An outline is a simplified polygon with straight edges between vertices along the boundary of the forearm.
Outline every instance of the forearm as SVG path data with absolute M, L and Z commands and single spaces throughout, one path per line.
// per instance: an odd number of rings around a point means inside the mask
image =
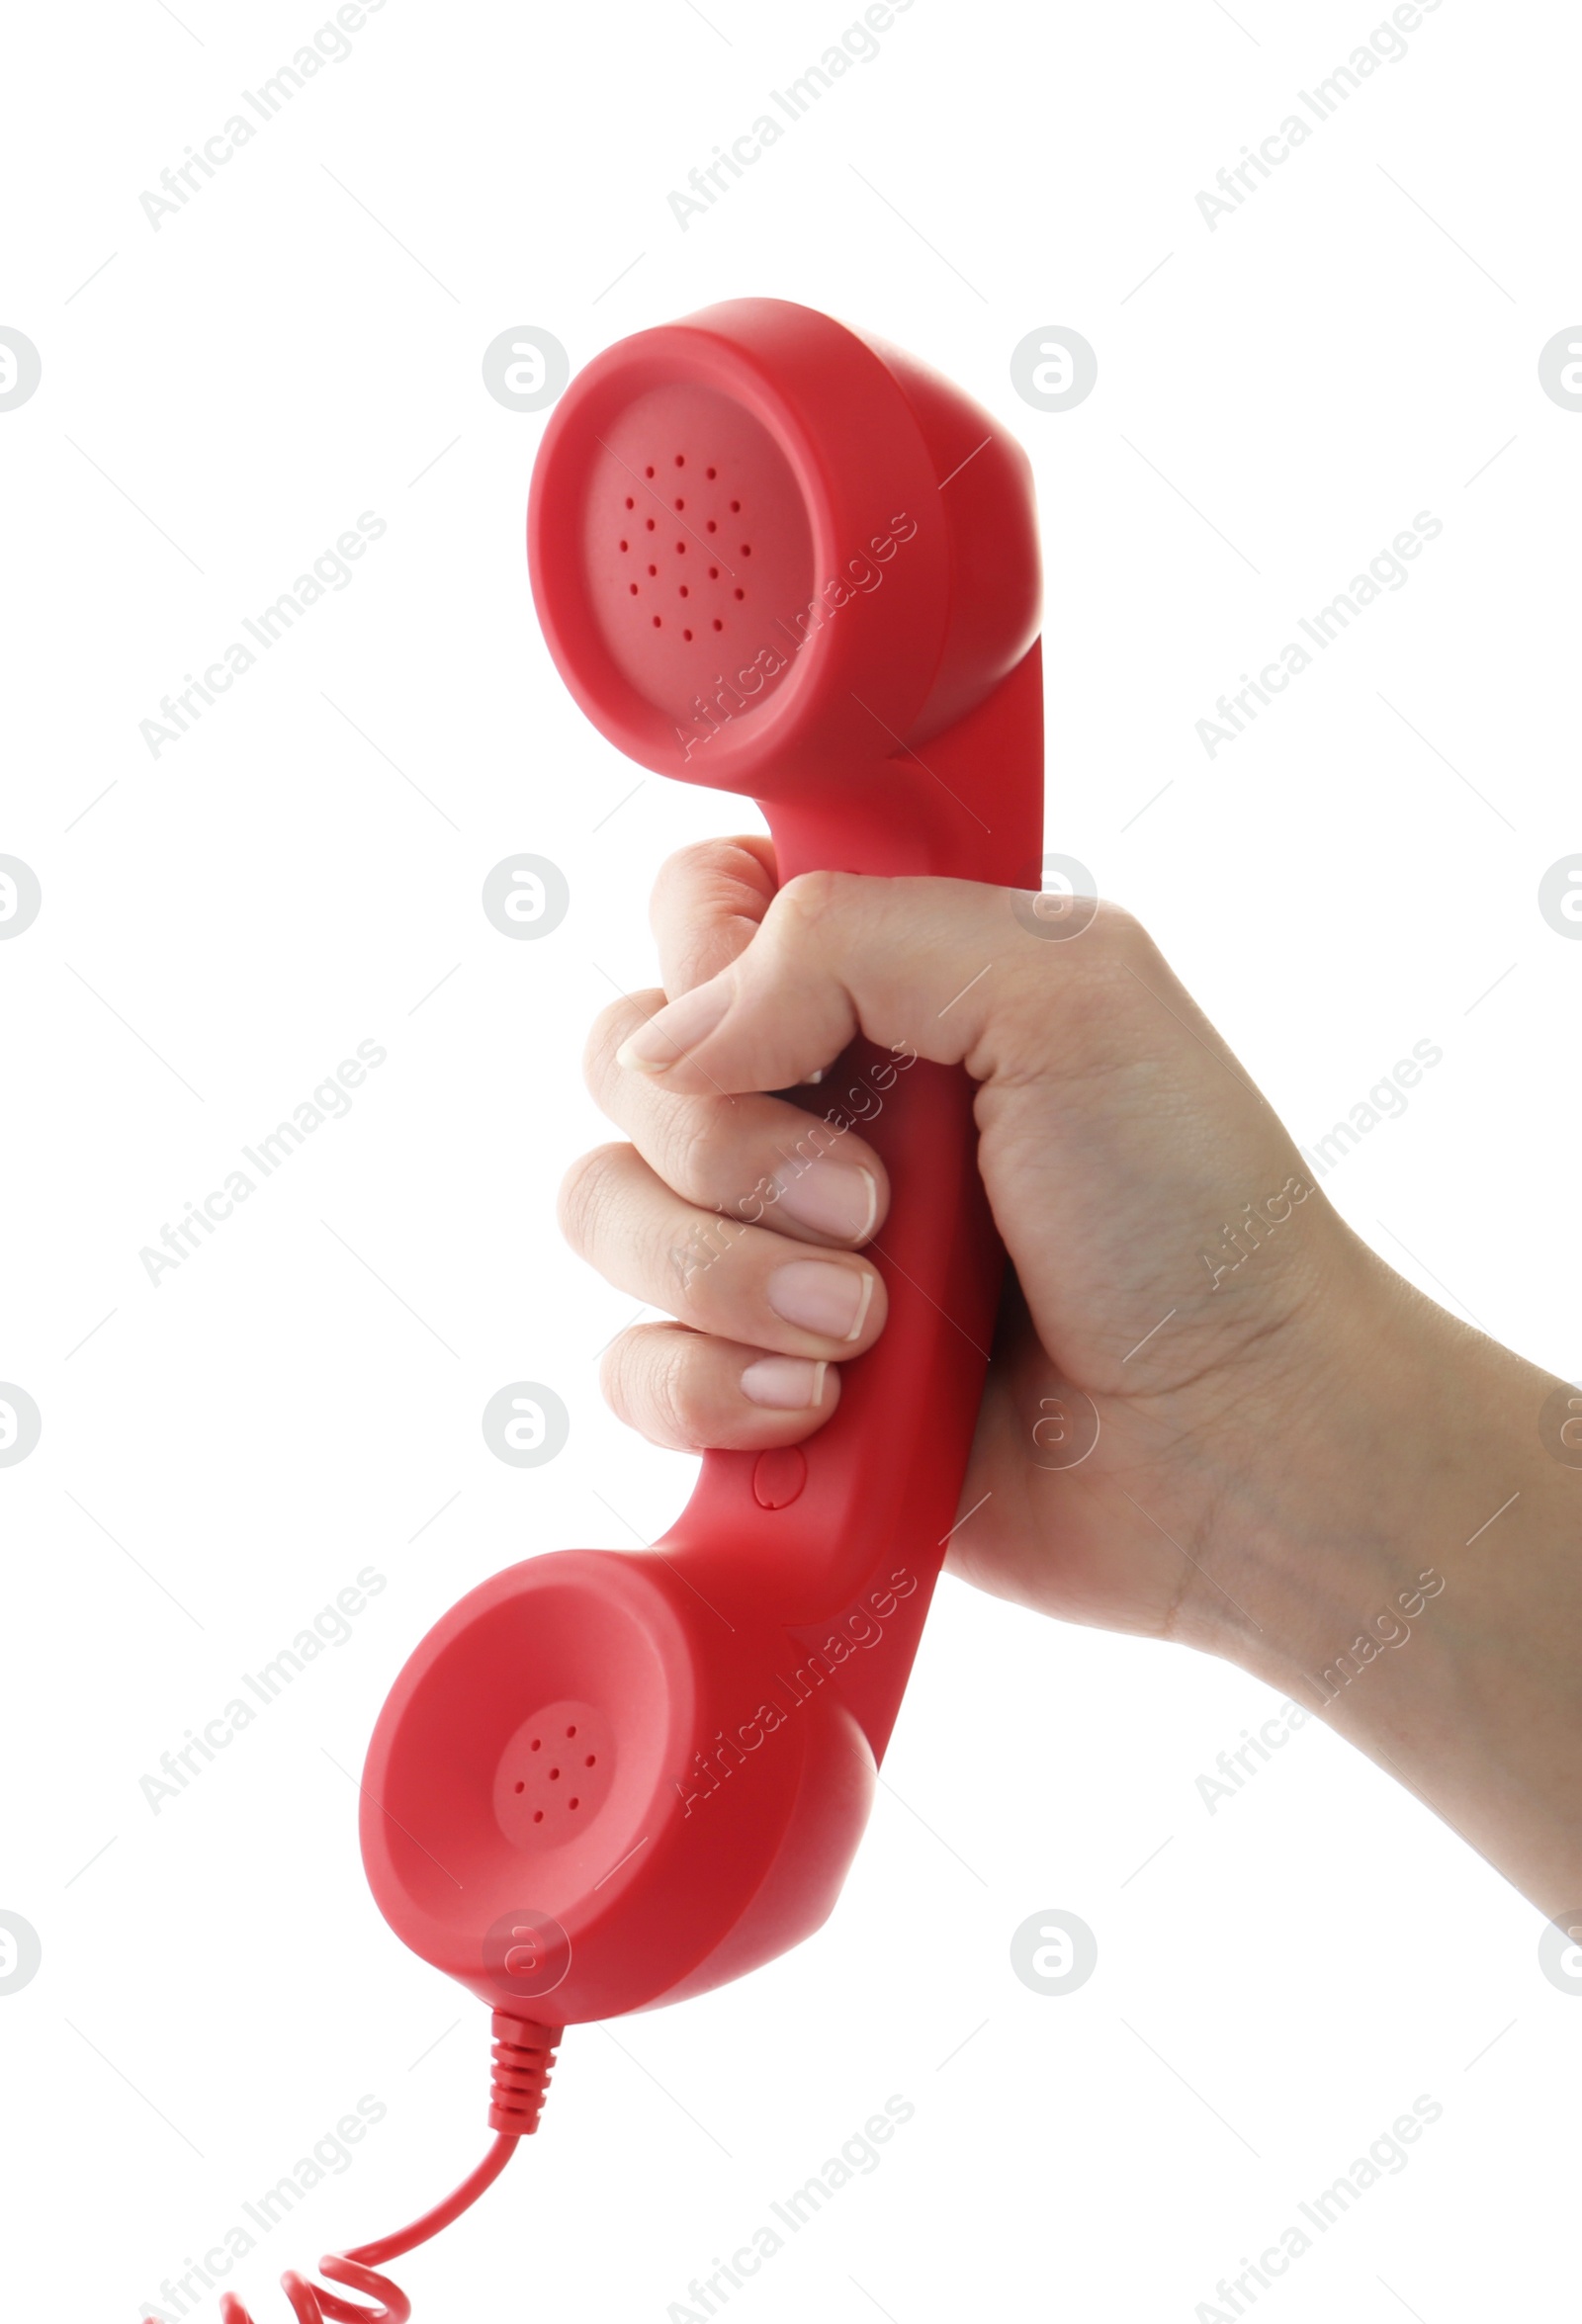
M 1582 1908 L 1582 1471 L 1562 1460 L 1556 1415 L 1540 1434 L 1540 1415 L 1557 1384 L 1538 1369 L 1448 1317 L 1380 1266 L 1366 1302 L 1352 1316 L 1334 1380 L 1319 1383 L 1281 1475 L 1244 1525 L 1239 1596 L 1253 1620 L 1223 1652 L 1314 1711 L 1415 1792 L 1549 1916 Z

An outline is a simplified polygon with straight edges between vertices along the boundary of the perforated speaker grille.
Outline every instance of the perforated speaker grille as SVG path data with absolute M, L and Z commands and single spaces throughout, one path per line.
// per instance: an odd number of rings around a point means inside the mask
M 583 551 L 591 605 L 610 656 L 639 693 L 684 726 L 694 718 L 697 701 L 715 705 L 723 685 L 731 717 L 751 716 L 782 683 L 808 634 L 815 585 L 812 537 L 802 493 L 781 449 L 744 406 L 712 389 L 673 384 L 635 399 L 601 434 L 585 509 Z

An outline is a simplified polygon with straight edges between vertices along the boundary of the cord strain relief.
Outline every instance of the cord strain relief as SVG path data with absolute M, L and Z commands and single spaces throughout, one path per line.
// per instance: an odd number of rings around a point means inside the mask
M 497 2009 L 492 2013 L 492 2083 L 488 2121 L 491 2129 L 521 2136 L 536 2131 L 564 2027 L 539 2025 Z

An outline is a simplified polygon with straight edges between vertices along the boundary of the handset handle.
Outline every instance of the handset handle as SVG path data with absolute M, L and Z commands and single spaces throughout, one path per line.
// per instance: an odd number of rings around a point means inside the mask
M 886 1283 L 890 1312 L 878 1342 L 842 1368 L 841 1401 L 834 1419 L 800 1447 L 768 1453 L 707 1451 L 690 1504 L 658 1548 L 712 1606 L 774 1604 L 792 1645 L 881 1633 L 887 1651 L 842 1656 L 842 1693 L 882 1755 L 956 1512 L 988 1362 L 1004 1260 L 978 1168 L 972 1083 L 963 1069 L 929 1063 L 904 1042 L 892 1053 L 859 1038 L 808 1104 L 839 1134 L 857 1126 L 885 1162 L 893 1191 L 887 1224 L 866 1249 Z M 1038 645 L 968 718 L 928 742 L 912 815 L 818 815 L 767 805 L 781 883 L 811 869 L 948 874 L 1021 888 L 1037 887 L 1042 795 L 1041 670 Z M 972 797 L 994 801 L 992 827 L 963 803 Z M 851 801 L 884 797 L 872 778 L 851 786 Z

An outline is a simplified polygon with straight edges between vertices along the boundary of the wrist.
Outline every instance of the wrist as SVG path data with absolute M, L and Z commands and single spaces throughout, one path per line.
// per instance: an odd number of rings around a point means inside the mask
M 1519 1448 L 1520 1424 L 1537 1408 L 1542 1376 L 1428 1302 L 1369 1252 L 1339 1265 L 1314 1301 L 1316 1316 L 1286 1390 L 1261 1422 L 1268 1457 L 1248 1466 L 1231 1489 L 1224 1532 L 1236 1564 L 1245 1618 L 1224 1623 L 1213 1649 L 1317 1708 L 1325 1673 L 1362 1632 L 1370 1632 L 1378 1652 L 1396 1651 L 1394 1629 L 1425 1617 L 1416 1600 L 1444 1593 L 1447 1561 L 1522 1482 L 1508 1475 L 1515 1459 L 1526 1469 L 1537 1438 Z

